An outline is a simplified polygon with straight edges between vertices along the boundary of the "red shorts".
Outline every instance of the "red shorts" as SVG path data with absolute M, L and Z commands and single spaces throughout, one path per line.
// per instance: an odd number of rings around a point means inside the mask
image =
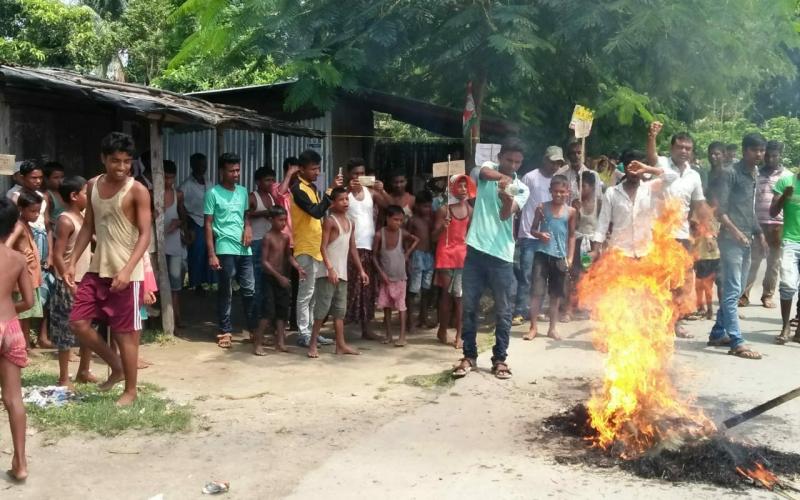
M 16 317 L 5 321 L 0 321 L 0 356 L 5 358 L 13 364 L 21 368 L 26 367 L 28 363 L 27 350 L 27 340 L 25 335 L 17 318 Z
M 139 331 L 143 328 L 140 308 L 143 303 L 143 293 L 142 282 L 132 281 L 126 289 L 116 292 L 111 291 L 112 278 L 102 278 L 96 273 L 86 273 L 80 282 L 74 297 L 73 307 L 69 317 L 69 321 L 90 321 L 95 320 L 106 323 L 113 332 L 128 332 Z

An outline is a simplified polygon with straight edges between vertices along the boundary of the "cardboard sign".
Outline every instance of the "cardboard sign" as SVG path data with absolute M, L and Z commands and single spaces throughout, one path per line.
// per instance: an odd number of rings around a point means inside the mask
M 579 139 L 587 137 L 590 135 L 593 119 L 593 111 L 580 105 L 576 105 L 574 109 L 572 117 L 569 126 L 570 129 L 574 130 L 575 138 Z
M 454 175 L 465 174 L 465 160 L 455 160 L 450 162 L 444 162 L 434 163 L 432 169 L 432 177 L 434 178 L 451 176 Z M 447 168 L 449 163 L 449 169 Z
M 15 156 L 16 155 L 0 154 L 0 175 L 14 175 Z
M 365 187 L 373 187 L 375 183 L 376 179 L 375 176 L 358 176 L 358 180 L 361 185 Z
M 497 162 L 497 157 L 502 146 L 499 144 L 477 143 L 475 151 L 475 165 L 483 165 L 486 161 Z

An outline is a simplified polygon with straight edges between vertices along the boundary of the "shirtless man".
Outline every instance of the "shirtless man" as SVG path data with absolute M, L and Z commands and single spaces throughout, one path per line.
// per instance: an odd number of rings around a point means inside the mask
M 408 181 L 406 175 L 402 173 L 396 173 L 391 176 L 390 181 L 389 204 L 399 206 L 403 209 L 404 215 L 404 221 L 407 222 L 412 217 L 415 203 L 415 196 L 407 192 L 407 187 Z
M 87 206 L 83 225 L 77 237 L 73 251 L 77 255 L 81 255 L 95 236 L 97 244 L 88 271 L 78 285 L 70 318 L 70 327 L 81 343 L 99 355 L 112 369 L 107 381 L 99 385 L 100 390 L 107 391 L 124 379 L 126 386 L 116 405 L 125 406 L 132 404 L 137 398 L 137 365 L 140 333 L 142 326 L 140 307 L 143 300 L 143 287 L 144 273 L 142 259 L 148 248 L 151 235 L 151 211 L 150 196 L 146 187 L 129 176 L 135 149 L 134 140 L 127 134 L 112 132 L 104 138 L 101 144 L 101 159 L 106 172 L 88 182 L 87 195 L 90 201 Z M 94 320 L 102 320 L 108 324 L 119 348 L 118 356 L 90 324 Z M 70 286 L 75 286 L 75 262 L 72 261 L 64 275 L 64 280 Z

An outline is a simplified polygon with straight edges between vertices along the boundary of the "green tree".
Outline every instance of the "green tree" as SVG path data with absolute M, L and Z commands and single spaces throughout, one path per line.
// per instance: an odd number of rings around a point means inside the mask
M 95 66 L 101 46 L 97 28 L 100 21 L 92 10 L 84 6 L 66 4 L 58 0 L 0 0 L 0 19 L 4 19 L 0 26 L 0 61 L 31 66 L 52 66 L 88 70 Z

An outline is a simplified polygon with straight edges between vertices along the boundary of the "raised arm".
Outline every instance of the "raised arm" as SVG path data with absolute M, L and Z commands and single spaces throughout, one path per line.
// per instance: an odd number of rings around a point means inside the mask
M 294 203 L 302 210 L 311 216 L 317 219 L 322 219 L 325 215 L 330 205 L 330 197 L 325 193 L 319 203 L 314 203 L 305 191 L 300 188 L 300 183 L 296 183 L 291 189 L 291 191 Z
M 655 121 L 650 124 L 649 129 L 646 149 L 647 161 L 650 165 L 655 165 L 658 163 L 657 138 L 663 126 L 660 122 Z
M 277 186 L 277 190 L 278 194 L 282 196 L 287 194 L 290 190 L 291 183 L 294 176 L 298 171 L 300 169 L 296 166 L 292 165 L 287 170 L 284 175 L 282 182 Z

